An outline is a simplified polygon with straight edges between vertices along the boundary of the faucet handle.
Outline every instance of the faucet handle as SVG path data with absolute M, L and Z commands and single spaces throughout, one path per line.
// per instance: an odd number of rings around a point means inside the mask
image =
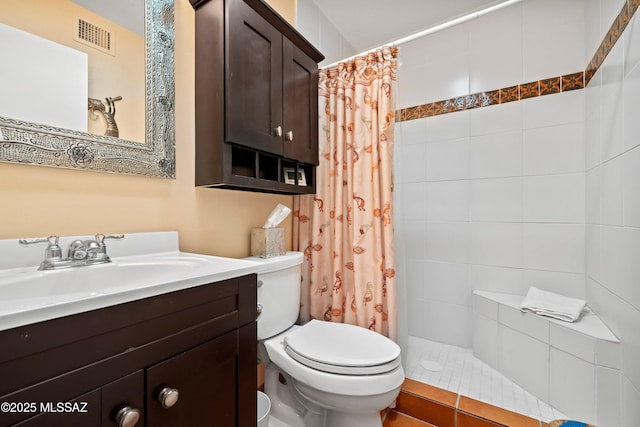
M 59 237 L 57 236 L 50 236 L 48 237 L 43 238 L 25 239 L 21 239 L 19 240 L 19 244 L 25 246 L 29 246 L 35 244 L 44 243 L 48 243 L 57 245 L 58 243 Z
M 95 259 L 103 259 L 109 262 L 110 258 L 107 254 L 106 250 L 106 246 L 103 241 L 106 239 L 120 239 L 124 238 L 124 234 L 110 235 L 106 235 L 99 233 L 95 235 L 95 242 L 89 242 L 91 257 Z
M 103 244 L 104 239 L 120 239 L 124 238 L 124 234 L 116 234 L 106 235 L 99 233 L 95 235 L 96 242 L 100 244 Z
M 20 239 L 19 244 L 23 246 L 28 246 L 41 243 L 49 243 L 45 251 L 45 259 L 62 259 L 62 250 L 58 244 L 59 240 L 59 236 L 50 236 L 45 238 L 25 239 Z

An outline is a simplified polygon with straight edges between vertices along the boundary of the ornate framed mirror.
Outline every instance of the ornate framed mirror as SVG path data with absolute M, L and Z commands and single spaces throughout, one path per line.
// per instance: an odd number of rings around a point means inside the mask
M 174 49 L 174 0 L 144 0 L 145 38 L 145 116 L 144 143 L 102 135 L 95 135 L 82 131 L 68 129 L 47 124 L 0 116 L 0 161 L 27 164 L 167 178 L 175 178 Z M 12 102 L 12 99 L 0 99 L 0 102 Z

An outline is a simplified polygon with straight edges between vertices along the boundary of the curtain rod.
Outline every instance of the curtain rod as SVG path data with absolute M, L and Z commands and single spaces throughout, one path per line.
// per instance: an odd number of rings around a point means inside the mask
M 365 55 L 377 49 L 387 45 L 396 46 L 410 42 L 417 39 L 443 30 L 478 18 L 487 14 L 523 1 L 524 0 L 508 0 L 501 3 L 489 7 L 451 20 L 415 33 L 391 42 L 346 58 L 328 65 L 322 66 L 322 69 L 330 68 L 335 66 L 342 62 L 350 60 L 356 57 Z

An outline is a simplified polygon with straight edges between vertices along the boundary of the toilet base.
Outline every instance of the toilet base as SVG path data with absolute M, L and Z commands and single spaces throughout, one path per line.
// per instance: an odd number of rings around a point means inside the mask
M 382 427 L 380 412 L 368 413 L 344 413 L 336 411 L 327 411 L 326 424 L 327 427 L 332 426 L 366 427 Z
M 272 403 L 270 416 L 290 427 L 325 427 L 325 412 L 323 408 L 311 402 L 307 401 L 297 392 L 293 384 L 293 380 L 273 363 L 268 363 L 265 369 L 264 388 Z
M 271 400 L 272 404 L 270 416 L 291 427 L 335 427 L 339 426 L 358 427 L 382 427 L 380 411 L 394 400 L 399 392 L 399 388 L 381 395 L 354 397 L 348 399 L 355 405 L 349 408 L 355 411 L 349 412 L 340 411 L 340 402 L 345 397 L 322 392 L 319 396 L 316 391 L 296 382 L 286 373 L 273 363 L 268 363 L 265 369 L 265 392 Z

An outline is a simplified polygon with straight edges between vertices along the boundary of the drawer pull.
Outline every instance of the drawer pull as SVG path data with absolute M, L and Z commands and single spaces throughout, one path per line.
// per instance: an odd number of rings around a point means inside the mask
M 136 409 L 129 406 L 125 406 L 118 411 L 115 417 L 115 420 L 119 427 L 134 427 L 140 419 L 140 410 Z
M 175 405 L 178 400 L 179 396 L 178 390 L 169 387 L 165 387 L 159 392 L 158 399 L 164 408 L 170 408 Z

